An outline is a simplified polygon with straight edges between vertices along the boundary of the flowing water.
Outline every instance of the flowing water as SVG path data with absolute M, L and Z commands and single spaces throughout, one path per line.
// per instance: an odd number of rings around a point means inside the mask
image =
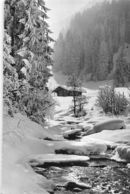
M 55 191 L 53 192 L 56 194 L 77 194 L 75 193 L 84 194 L 130 194 L 130 169 L 128 169 L 126 164 L 124 163 L 118 163 L 113 161 L 107 160 L 100 159 L 96 160 L 90 160 L 87 165 L 79 166 L 66 166 L 62 167 L 56 166 L 49 166 L 45 168 L 40 168 L 35 167 L 35 172 L 39 173 L 46 177 L 47 179 L 51 180 L 55 183 L 56 187 Z M 71 182 L 77 182 L 77 181 L 81 183 L 81 182 L 86 184 L 87 186 L 88 184 L 88 189 L 82 189 L 74 187 L 65 187 L 66 183 Z
M 33 167 L 36 173 L 38 173 L 42 175 L 48 179 L 53 181 L 55 186 L 55 190 L 49 193 L 54 194 L 130 194 L 130 169 L 128 168 L 126 163 L 119 163 L 111 160 L 107 158 L 103 159 L 104 158 L 94 158 L 84 163 L 71 164 L 65 163 L 67 164 L 63 166 L 60 164 L 54 163 L 54 162 L 47 165 L 41 166 Z M 68 122 L 67 125 L 63 123 L 63 127 L 77 128 L 79 127 L 79 126 L 72 122 Z M 86 185 L 87 189 L 82 188 L 77 185 L 71 183 L 78 183 L 76 182 Z M 106 154 L 111 155 L 112 150 L 107 150 Z M 66 115 L 62 115 L 59 119 L 63 121 L 64 121 L 64 116 Z M 59 127 L 62 128 L 62 126 Z

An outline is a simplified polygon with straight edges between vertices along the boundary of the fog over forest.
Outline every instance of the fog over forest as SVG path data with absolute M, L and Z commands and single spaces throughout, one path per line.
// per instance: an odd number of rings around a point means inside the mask
M 71 23 L 67 32 L 61 32 L 56 42 L 54 50 L 55 50 L 54 57 L 54 72 L 61 72 L 66 75 L 74 73 L 83 80 L 91 80 L 95 81 L 98 80 L 115 79 L 115 81 L 122 85 L 126 82 L 130 81 L 130 67 L 129 63 L 130 47 L 130 11 L 129 13 L 130 1 L 128 0 L 120 0 L 116 1 L 111 1 L 113 2 L 106 1 L 96 4 L 90 8 L 78 13 L 72 18 Z M 124 64 L 124 66 L 120 65 L 120 62 Z

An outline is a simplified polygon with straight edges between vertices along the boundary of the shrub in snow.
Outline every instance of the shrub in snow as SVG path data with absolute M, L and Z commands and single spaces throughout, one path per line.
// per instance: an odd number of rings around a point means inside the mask
M 37 89 L 27 89 L 29 90 L 25 93 L 24 93 L 23 97 L 20 102 L 20 106 L 21 105 L 19 109 L 27 114 L 27 115 L 31 120 L 40 124 L 43 124 L 45 120 L 45 117 L 51 114 L 51 111 L 53 111 L 53 106 L 54 108 L 55 103 L 52 98 L 50 94 L 45 90 L 41 91 Z
M 114 88 L 109 86 L 105 86 L 105 87 L 100 88 L 97 101 L 99 106 L 102 108 L 105 113 L 111 113 L 115 115 L 119 115 L 124 113 L 127 109 L 128 103 L 128 101 L 124 94 L 118 93 L 115 92 Z

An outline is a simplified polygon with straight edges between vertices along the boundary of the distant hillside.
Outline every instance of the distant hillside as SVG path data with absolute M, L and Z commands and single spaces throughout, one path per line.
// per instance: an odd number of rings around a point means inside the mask
M 79 77 L 85 80 L 103 80 L 115 78 L 117 84 L 120 82 L 124 84 L 124 82 L 130 81 L 130 61 L 128 58 L 130 51 L 130 0 L 120 0 L 116 1 L 114 0 L 110 2 L 107 1 L 97 4 L 92 7 L 81 13 L 76 14 L 74 18 L 72 19 L 70 27 L 66 34 L 64 36 L 61 32 L 55 45 L 54 60 L 55 64 L 53 70 L 57 72 L 61 71 L 63 74 L 68 75 L 75 73 Z M 117 75 L 123 78 L 120 80 Z

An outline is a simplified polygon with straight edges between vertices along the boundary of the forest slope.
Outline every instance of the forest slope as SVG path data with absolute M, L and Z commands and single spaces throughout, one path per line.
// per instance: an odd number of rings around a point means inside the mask
M 81 13 L 77 13 L 72 20 L 69 28 L 66 34 L 61 32 L 55 45 L 54 62 L 55 60 L 54 71 L 57 72 L 61 71 L 64 74 L 69 75 L 73 73 L 83 79 L 88 80 L 102 80 L 109 79 L 114 77 L 117 81 L 119 83 L 130 81 L 130 61 L 128 56 L 130 55 L 130 0 L 119 0 L 117 1 L 111 1 L 113 2 L 106 1 L 102 3 L 97 4 Z M 121 78 L 119 79 L 118 74 Z

